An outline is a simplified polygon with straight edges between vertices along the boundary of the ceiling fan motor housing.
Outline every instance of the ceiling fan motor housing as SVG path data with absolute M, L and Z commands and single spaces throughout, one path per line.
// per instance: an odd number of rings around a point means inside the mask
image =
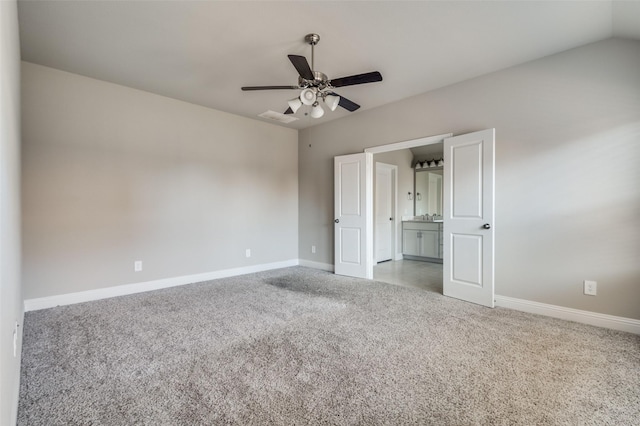
M 303 78 L 299 76 L 298 81 L 300 88 L 312 87 L 316 87 L 320 90 L 324 90 L 330 86 L 329 81 L 327 75 L 321 72 L 317 71 L 312 71 L 314 76 L 314 80 L 308 80 Z

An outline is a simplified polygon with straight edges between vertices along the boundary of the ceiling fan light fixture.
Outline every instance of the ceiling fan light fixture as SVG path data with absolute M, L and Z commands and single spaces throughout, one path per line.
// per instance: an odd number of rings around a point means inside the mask
M 288 101 L 288 104 L 291 109 L 294 112 L 292 113 L 296 113 L 298 109 L 302 106 L 302 101 L 298 97 Z
M 315 118 L 319 118 L 323 116 L 324 115 L 324 111 L 323 109 L 318 102 L 315 102 L 311 110 L 311 114 L 310 112 L 311 117 Z
M 316 92 L 311 88 L 307 88 L 303 90 L 302 91 L 299 97 L 302 103 L 306 105 L 313 105 L 316 101 Z
M 331 111 L 335 111 L 339 103 L 340 99 L 340 97 L 335 95 L 327 95 L 323 98 L 325 103 Z

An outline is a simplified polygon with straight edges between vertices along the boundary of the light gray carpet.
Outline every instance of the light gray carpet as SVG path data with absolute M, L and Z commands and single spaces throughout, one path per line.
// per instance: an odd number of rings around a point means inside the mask
M 18 425 L 74 425 L 351 424 L 491 425 L 578 424 L 638 425 L 640 421 L 640 336 L 502 309 L 484 308 L 425 291 L 376 282 L 347 278 L 300 267 L 295 267 L 123 297 L 26 313 Z

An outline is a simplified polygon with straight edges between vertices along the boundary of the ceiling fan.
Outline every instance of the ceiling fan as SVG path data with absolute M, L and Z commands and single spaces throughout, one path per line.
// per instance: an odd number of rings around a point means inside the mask
M 306 42 L 312 46 L 311 67 L 306 58 L 298 55 L 288 55 L 289 59 L 299 74 L 297 85 L 281 86 L 247 86 L 240 88 L 244 91 L 293 89 L 301 91 L 299 96 L 288 101 L 289 107 L 284 114 L 293 114 L 303 105 L 311 106 L 310 117 L 319 118 L 325 114 L 320 104 L 320 99 L 332 112 L 339 106 L 351 112 L 357 110 L 361 106 L 334 92 L 334 88 L 382 81 L 382 75 L 377 71 L 333 79 L 329 79 L 324 73 L 314 70 L 314 47 L 319 41 L 321 37 L 317 34 L 309 34 L 304 37 Z

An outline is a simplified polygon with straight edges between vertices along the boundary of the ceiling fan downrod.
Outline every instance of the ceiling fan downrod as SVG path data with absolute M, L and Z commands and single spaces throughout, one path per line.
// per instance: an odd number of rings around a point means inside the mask
M 312 33 L 311 34 L 307 34 L 305 37 L 305 41 L 309 44 L 311 45 L 311 67 L 312 71 L 315 71 L 314 60 L 314 48 L 316 44 L 320 41 L 320 37 L 318 34 Z

